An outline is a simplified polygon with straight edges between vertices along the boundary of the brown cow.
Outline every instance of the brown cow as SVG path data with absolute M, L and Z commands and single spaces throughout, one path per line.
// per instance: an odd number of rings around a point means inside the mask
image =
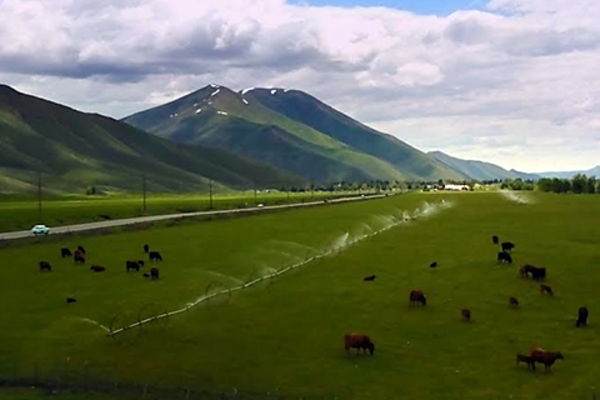
M 80 252 L 75 252 L 74 258 L 74 262 L 84 264 L 86 261 L 84 254 Z
M 550 370 L 552 365 L 554 364 L 556 360 L 560 359 L 560 360 L 564 359 L 563 355 L 559 352 L 548 352 L 540 348 L 532 349 L 530 356 L 533 363 L 533 367 L 535 370 L 535 363 L 539 363 L 544 364 L 546 370 Z
M 517 308 L 519 306 L 519 302 L 517 298 L 513 297 L 510 297 L 509 300 L 509 306 L 515 308 Z
M 463 320 L 467 321 L 467 322 L 471 320 L 471 311 L 468 309 L 462 309 L 461 311 L 461 315 L 463 319 Z
M 521 362 L 525 362 L 529 368 L 535 369 L 535 364 L 531 356 L 521 355 L 522 354 L 517 354 L 516 359 L 516 366 L 518 367 Z
M 409 305 L 415 305 L 421 303 L 424 307 L 426 304 L 426 298 L 422 290 L 413 290 L 410 292 L 409 299 Z
M 40 261 L 39 264 L 39 269 L 41 272 L 46 271 L 50 272 L 52 269 L 51 265 L 48 262 L 44 261 Z
M 360 351 L 362 349 L 365 354 L 368 349 L 371 355 L 373 355 L 375 350 L 375 346 L 374 344 L 367 335 L 358 333 L 349 333 L 344 336 L 344 348 L 348 354 L 351 348 L 357 348 L 357 355 Z
M 159 276 L 159 269 L 156 267 L 152 267 L 150 270 L 150 276 L 152 280 L 158 280 Z
M 542 294 L 547 294 L 551 296 L 553 296 L 553 291 L 551 287 L 547 285 L 541 283 L 540 288 Z

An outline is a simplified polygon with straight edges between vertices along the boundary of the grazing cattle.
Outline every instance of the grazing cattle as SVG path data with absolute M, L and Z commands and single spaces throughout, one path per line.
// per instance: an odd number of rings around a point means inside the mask
M 494 235 L 493 237 L 492 235 L 492 240 L 494 245 L 497 245 L 499 243 L 499 239 L 498 236 Z
M 501 245 L 502 251 L 507 252 L 509 252 L 513 250 L 515 246 L 516 245 L 510 242 L 503 242 Z
M 468 322 L 469 321 L 471 320 L 471 311 L 468 309 L 462 309 L 461 312 L 462 319 Z
M 375 350 L 375 346 L 374 344 L 367 335 L 356 333 L 349 333 L 344 336 L 344 348 L 348 354 L 351 348 L 357 348 L 357 355 L 360 351 L 362 349 L 365 354 L 368 349 L 371 355 L 373 355 Z
M 46 271 L 50 272 L 52 269 L 51 265 L 48 262 L 44 261 L 40 261 L 39 264 L 39 269 L 41 272 Z
M 546 275 L 546 269 L 545 267 L 541 267 L 539 268 L 532 265 L 527 264 L 522 267 L 521 266 L 520 272 L 521 276 L 526 277 L 532 276 L 530 277 L 534 279 L 534 280 L 539 281 L 545 279 Z
M 531 356 L 521 355 L 522 354 L 517 354 L 516 359 L 516 366 L 518 367 L 521 362 L 522 362 L 526 363 L 528 368 L 529 368 L 535 369 L 535 364 Z
M 93 264 L 90 268 L 91 271 L 96 272 L 105 272 L 106 270 L 106 268 L 102 266 L 94 265 Z
M 575 326 L 579 327 L 586 326 L 587 324 L 588 315 L 588 311 L 587 307 L 580 307 L 578 311 L 578 319 Z
M 430 264 L 430 268 L 436 268 L 438 265 L 438 263 L 436 262 L 434 262 Z
M 519 302 L 517 298 L 513 297 L 510 297 L 509 300 L 509 306 L 515 308 L 517 308 L 519 306 Z
M 540 288 L 542 294 L 547 294 L 551 296 L 554 294 L 552 288 L 549 286 L 541 283 Z
M 161 255 L 158 251 L 153 251 L 149 252 L 149 259 L 153 261 L 162 261 L 163 259 Z
M 150 270 L 150 276 L 152 280 L 158 280 L 159 278 L 159 269 L 156 267 L 152 267 Z
M 497 256 L 497 262 L 500 263 L 505 263 L 512 264 L 513 260 L 512 261 L 512 257 L 509 253 L 502 251 L 503 252 L 499 252 Z
M 74 256 L 74 261 L 75 263 L 79 263 L 84 264 L 86 260 L 84 255 L 83 254 L 83 253 L 77 251 Z
M 535 370 L 535 363 L 539 363 L 544 364 L 546 370 L 549 370 L 556 360 L 562 360 L 564 359 L 563 355 L 559 352 L 548 352 L 540 348 L 532 349 L 530 356 L 533 363 L 533 367 Z
M 145 278 L 150 278 L 150 274 L 148 273 L 144 273 L 143 276 Z
M 544 267 L 540 267 L 533 271 L 533 272 L 532 276 L 533 280 L 538 281 L 544 280 L 546 277 L 546 268 Z
M 63 258 L 67 257 L 71 257 L 72 255 L 72 254 L 69 248 L 62 248 L 61 251 L 61 257 Z
M 409 305 L 415 305 L 421 303 L 424 307 L 426 304 L 426 298 L 422 290 L 413 290 L 410 292 L 409 299 Z
M 372 276 L 368 276 L 363 279 L 365 281 L 374 281 L 376 279 L 376 275 L 370 275 Z
M 77 302 L 77 300 L 73 298 L 67 298 L 66 301 L 68 303 L 73 303 Z
M 80 245 L 77 248 L 77 250 L 84 254 L 86 254 L 86 251 L 84 247 Z
M 146 254 L 149 253 L 150 248 L 148 244 L 145 244 L 143 247 L 143 249 Z
M 130 270 L 134 270 L 138 272 L 139 272 L 140 268 L 140 267 L 137 261 L 127 261 L 126 264 L 126 271 L 129 272 Z
M 140 267 L 144 267 L 145 263 L 143 260 L 139 260 L 137 261 L 140 266 Z

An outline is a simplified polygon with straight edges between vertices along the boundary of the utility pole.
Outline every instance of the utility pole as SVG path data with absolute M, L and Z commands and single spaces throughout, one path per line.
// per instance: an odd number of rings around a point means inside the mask
M 209 208 L 212 209 L 213 209 L 213 183 L 212 178 L 209 182 Z
M 38 217 L 40 224 L 42 221 L 42 186 L 41 173 L 42 172 L 38 171 Z
M 144 175 L 142 175 L 142 179 L 143 199 L 143 212 L 146 213 L 147 206 L 146 201 L 146 176 Z

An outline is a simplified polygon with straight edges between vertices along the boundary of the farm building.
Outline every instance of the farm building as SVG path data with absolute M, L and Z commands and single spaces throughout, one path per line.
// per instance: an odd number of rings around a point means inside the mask
M 449 184 L 444 186 L 444 190 L 457 191 L 464 191 L 462 190 L 469 191 L 470 189 L 471 188 L 467 185 L 457 185 Z

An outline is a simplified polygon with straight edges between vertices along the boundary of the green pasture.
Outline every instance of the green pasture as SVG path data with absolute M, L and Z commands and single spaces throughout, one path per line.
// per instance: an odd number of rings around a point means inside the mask
M 0 378 L 31 378 L 53 382 L 59 375 L 73 381 L 92 380 L 130 384 L 149 383 L 178 390 L 182 388 L 258 398 L 353 399 L 590 399 L 600 380 L 600 295 L 600 200 L 594 196 L 527 194 L 530 204 L 518 204 L 496 193 L 424 194 L 417 193 L 370 201 L 232 219 L 162 225 L 153 229 L 94 237 L 66 237 L 64 242 L 17 245 L 0 250 L 0 300 L 4 306 L 0 326 Z M 109 339 L 93 321 L 117 327 L 163 311 L 177 309 L 207 293 L 266 274 L 398 221 L 405 211 L 427 210 L 443 201 L 452 206 L 373 236 L 270 282 L 201 305 L 191 311 Z M 146 281 L 139 273 L 125 273 L 125 260 L 143 258 L 142 245 L 146 242 L 164 255 L 159 282 Z M 550 373 L 515 367 L 515 353 L 526 353 L 534 346 L 564 353 L 565 359 L 556 363 Z M 376 355 L 345 355 L 342 338 L 345 332 L 365 332 L 376 343 Z M 555 297 L 542 296 L 536 283 L 519 277 L 518 268 L 525 263 L 546 266 Z M 516 243 L 513 266 L 498 265 L 491 235 Z M 81 267 L 59 257 L 60 247 L 80 244 L 88 249 L 88 264 Z M 408 307 L 408 291 L 421 288 L 429 299 L 426 307 Z M 588 328 L 574 328 L 578 307 L 585 305 L 591 310 Z M 51 273 L 38 273 L 37 264 L 40 260 L 47 260 L 55 267 Z M 465 323 L 460 317 L 461 308 L 471 309 L 474 320 Z M 107 273 L 91 274 L 89 264 L 106 265 Z M 518 298 L 522 304 L 516 311 L 507 306 L 510 295 Z M 377 274 L 376 282 L 364 283 L 363 276 Z M 78 298 L 77 304 L 65 304 L 65 297 Z M 440 266 L 433 271 L 428 265 L 435 260 Z
M 34 224 L 42 223 L 53 226 L 99 221 L 110 219 L 117 219 L 141 216 L 188 212 L 205 211 L 210 209 L 210 197 L 206 195 L 148 195 L 146 202 L 146 207 L 144 211 L 142 195 L 138 197 L 128 196 L 102 196 L 54 198 L 42 201 L 42 211 L 40 216 L 38 200 L 29 199 L 25 200 L 9 198 L 5 200 L 0 200 L 0 232 L 30 229 Z M 315 199 L 343 197 L 356 195 L 359 193 L 342 191 L 336 192 L 257 192 L 256 197 L 253 191 L 222 195 L 214 195 L 213 200 L 213 209 L 223 209 L 252 207 L 258 204 L 272 205 L 308 201 Z

